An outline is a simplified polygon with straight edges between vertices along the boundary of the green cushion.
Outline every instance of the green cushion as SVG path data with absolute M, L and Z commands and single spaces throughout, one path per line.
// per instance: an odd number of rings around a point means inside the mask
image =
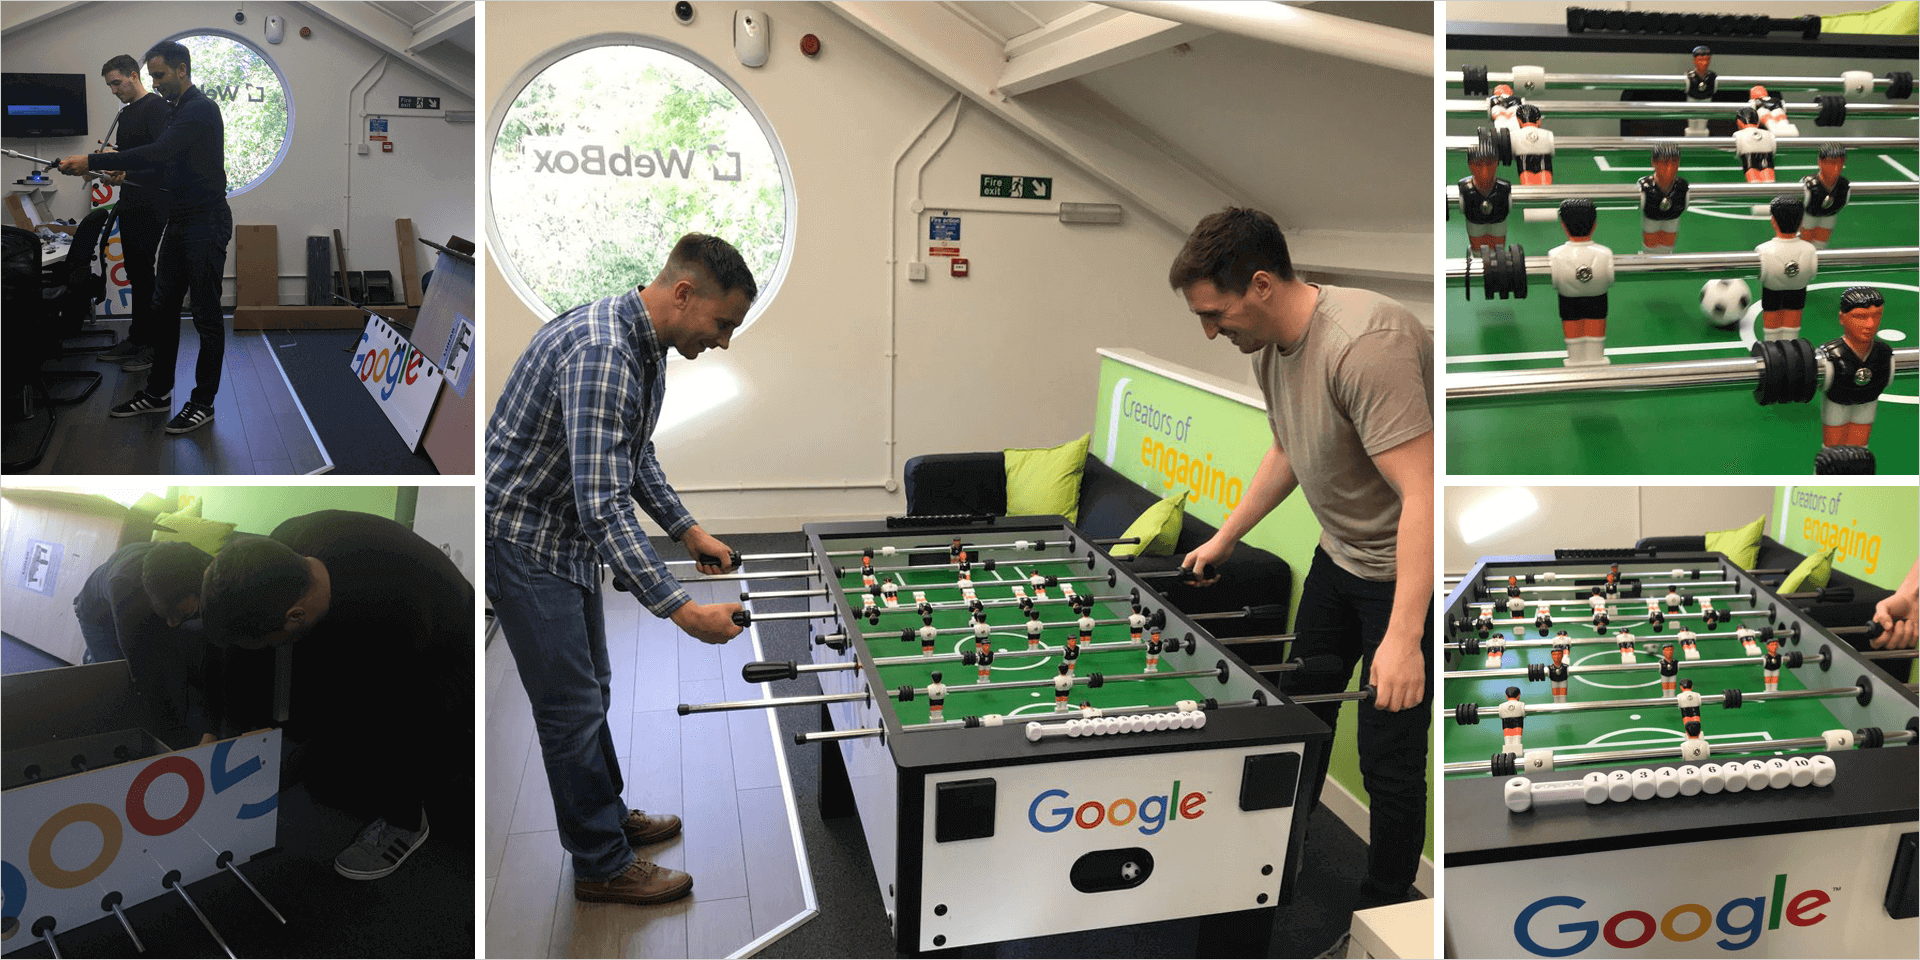
M 1821 33 L 1871 34 L 1913 36 L 1920 27 L 1920 6 L 1910 0 L 1898 0 L 1870 10 L 1821 17 Z
M 1059 514 L 1072 523 L 1077 519 L 1078 497 L 1091 433 L 1072 441 L 1052 448 L 1017 448 L 1004 450 L 1007 493 L 1007 516 Z
M 1110 554 L 1117 557 L 1145 555 L 1152 556 L 1167 556 L 1172 554 L 1179 538 L 1183 523 L 1186 492 L 1180 490 L 1146 509 L 1121 535 L 1121 539 L 1140 538 L 1140 544 L 1117 544 L 1110 549 Z
M 1708 532 L 1705 536 L 1705 550 L 1723 553 L 1741 569 L 1750 569 L 1756 563 L 1766 518 L 1762 516 L 1742 527 L 1732 530 Z
M 1829 547 L 1807 557 L 1789 573 L 1779 588 L 1780 593 L 1790 593 L 1798 591 L 1804 586 L 1824 588 L 1830 581 L 1833 561 L 1837 548 Z

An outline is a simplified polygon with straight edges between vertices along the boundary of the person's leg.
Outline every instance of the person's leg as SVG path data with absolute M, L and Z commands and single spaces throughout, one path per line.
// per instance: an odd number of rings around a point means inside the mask
M 190 244 L 189 258 L 192 274 L 190 279 L 194 324 L 199 335 L 195 386 L 191 394 L 191 401 L 207 406 L 212 406 L 220 384 L 225 344 L 225 322 L 221 299 L 222 279 L 227 251 L 233 232 L 231 213 L 224 203 L 215 211 L 196 220 L 196 228 Z
M 573 856 L 576 880 L 605 881 L 624 873 L 635 856 L 620 827 L 626 815 L 606 714 L 610 696 L 610 669 L 597 591 L 589 591 L 545 571 L 518 546 L 490 539 L 487 544 L 488 592 L 532 706 L 563 847 Z
M 1415 707 L 1394 713 L 1377 710 L 1367 704 L 1358 705 L 1357 743 L 1362 777 L 1369 799 L 1370 825 L 1368 895 L 1388 902 L 1403 899 L 1416 876 L 1426 836 L 1429 734 L 1433 707 L 1432 610 L 1429 599 L 1420 649 L 1425 653 L 1426 699 Z M 1394 583 L 1369 581 L 1354 576 L 1343 583 L 1347 601 L 1360 617 L 1365 651 L 1361 682 L 1369 682 L 1372 658 L 1385 634 L 1392 611 Z
M 152 349 L 157 324 L 154 302 L 156 273 L 156 261 L 165 220 L 164 214 L 143 207 L 122 210 L 120 217 L 120 230 L 123 261 L 131 296 L 130 309 L 131 317 L 128 338 L 135 346 Z
M 152 317 L 150 345 L 155 353 L 144 390 L 149 395 L 163 397 L 171 393 L 174 386 L 180 334 L 180 314 L 189 289 L 190 269 L 188 250 L 191 245 L 186 238 L 181 218 L 170 218 L 165 225 L 156 263 L 151 311 Z
M 1338 661 L 1336 669 L 1321 671 L 1292 671 L 1282 675 L 1281 690 L 1288 695 L 1331 693 L 1344 690 L 1362 651 L 1359 639 L 1361 624 L 1355 612 L 1342 600 L 1337 580 L 1346 575 L 1321 548 L 1315 548 L 1295 619 L 1292 657 L 1302 659 L 1329 656 Z M 1315 767 L 1305 772 L 1307 779 L 1304 808 L 1294 814 L 1298 820 L 1310 820 L 1329 768 L 1330 750 L 1322 750 Z M 1336 729 L 1341 703 L 1318 704 L 1308 708 L 1331 730 Z
M 86 658 L 84 662 L 95 663 L 124 659 L 124 654 L 119 643 L 115 626 L 111 618 L 91 619 L 83 615 L 76 604 L 75 613 L 85 644 Z

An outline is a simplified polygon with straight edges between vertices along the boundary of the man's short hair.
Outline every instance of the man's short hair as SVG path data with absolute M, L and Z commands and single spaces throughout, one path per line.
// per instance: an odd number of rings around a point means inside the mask
M 1592 235 L 1597 219 L 1595 204 L 1589 199 L 1575 198 L 1565 200 L 1559 205 L 1558 216 L 1570 237 L 1583 237 Z
M 1655 162 L 1668 161 L 1679 161 L 1681 153 L 1677 145 L 1669 143 L 1662 143 L 1653 147 L 1651 153 L 1651 160 Z
M 142 568 L 142 583 L 150 602 L 157 611 L 173 611 L 184 599 L 201 593 L 203 577 L 213 557 L 191 544 L 181 541 L 164 541 L 154 545 L 144 558 Z
M 1855 286 L 1847 289 L 1841 296 L 1838 313 L 1844 314 L 1856 309 L 1884 306 L 1884 298 L 1877 288 L 1870 286 Z
M 1818 153 L 1818 159 L 1845 159 L 1847 155 L 1847 149 L 1844 145 L 1830 142 L 1823 145 Z
M 1535 104 L 1524 104 L 1515 111 L 1515 118 L 1520 124 L 1539 123 L 1543 118 L 1542 110 Z
M 206 629 L 216 635 L 256 638 L 282 630 L 286 623 L 286 614 L 310 588 L 313 579 L 305 558 L 282 543 L 265 537 L 247 537 L 233 541 L 217 554 L 205 571 L 201 618 Z
M 1693 48 L 1691 52 L 1691 56 L 1712 56 L 1712 51 L 1707 45 L 1700 45 Z
M 1743 123 L 1755 126 L 1759 126 L 1759 117 L 1757 112 L 1751 107 L 1740 107 L 1735 112 L 1735 118 L 1737 123 Z
M 1779 196 L 1774 198 L 1770 205 L 1770 216 L 1779 230 L 1784 233 L 1797 233 L 1802 225 L 1804 214 L 1804 204 L 1798 197 Z
M 1284 236 L 1273 217 L 1255 209 L 1229 207 L 1203 218 L 1191 233 L 1170 268 L 1169 283 L 1174 290 L 1182 290 L 1199 281 L 1209 281 L 1223 293 L 1237 296 L 1245 293 L 1255 272 L 1266 271 L 1283 281 L 1293 281 L 1295 277 Z
M 742 291 L 749 304 L 757 297 L 758 287 L 750 269 L 737 249 L 721 238 L 699 233 L 689 233 L 680 238 L 669 255 L 665 272 L 674 278 L 691 277 L 700 295 L 713 298 L 722 298 L 737 290 Z
M 144 55 L 142 62 L 149 62 L 156 57 L 162 59 L 170 68 L 191 71 L 191 54 L 188 48 L 176 41 L 163 41 L 153 45 Z
M 1467 149 L 1467 158 L 1469 166 L 1481 163 L 1497 163 L 1497 154 L 1491 147 L 1484 143 L 1477 142 Z
M 114 57 L 104 64 L 100 70 L 103 77 L 109 73 L 116 72 L 132 77 L 137 77 L 139 72 L 139 65 L 130 55 L 122 54 Z

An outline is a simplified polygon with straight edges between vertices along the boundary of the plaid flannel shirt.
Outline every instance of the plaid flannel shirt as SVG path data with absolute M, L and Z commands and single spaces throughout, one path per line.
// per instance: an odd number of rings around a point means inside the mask
M 487 535 L 525 547 L 546 570 L 591 590 L 599 581 L 598 563 L 605 561 L 655 616 L 666 617 L 691 599 L 653 550 L 633 510 L 635 501 L 675 540 L 696 523 L 666 480 L 650 440 L 664 401 L 666 348 L 658 341 L 637 288 L 569 310 L 540 329 L 513 368 L 489 423 L 487 434 Z

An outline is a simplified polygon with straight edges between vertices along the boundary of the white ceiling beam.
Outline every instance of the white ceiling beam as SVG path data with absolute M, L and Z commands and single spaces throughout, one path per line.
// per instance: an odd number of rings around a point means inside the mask
M 996 90 L 1005 59 L 1002 45 L 964 28 L 937 3 L 881 3 L 876 0 L 829 0 L 827 7 L 901 56 L 946 83 L 1008 124 L 1055 150 L 1096 181 L 1183 236 L 1204 215 L 1240 201 L 1218 185 L 1223 179 L 1187 158 L 1177 159 L 1142 134 L 1135 125 L 1088 113 L 1101 107 L 1095 99 L 1058 89 L 1053 95 L 1079 97 L 1073 113 L 1083 118 L 1079 126 L 1028 103 L 1009 100 Z
M 0 9 L 0 35 L 9 35 L 18 30 L 27 28 L 88 4 L 83 0 L 9 0 Z
M 1172 22 L 1154 17 L 1090 6 L 1039 31 L 1030 32 L 1008 44 L 1008 60 L 997 84 L 1002 95 L 1014 96 L 1156 53 L 1215 32 L 1206 28 Z
M 463 74 L 447 69 L 424 57 L 414 50 L 414 30 L 379 12 L 368 4 L 341 2 L 337 0 L 305 0 L 302 5 L 324 19 L 400 61 L 429 76 L 439 80 L 470 99 L 474 94 L 474 80 L 471 69 Z
M 1294 48 L 1303 49 L 1425 77 L 1433 77 L 1435 38 L 1428 34 L 1388 27 L 1276 3 L 1236 2 L 1229 0 L 1094 0 L 1109 7 L 1244 36 Z
M 413 27 L 413 38 L 408 48 L 410 52 L 419 51 L 432 47 L 447 39 L 449 35 L 466 27 L 475 20 L 475 4 L 468 2 L 455 4 L 432 15 Z

